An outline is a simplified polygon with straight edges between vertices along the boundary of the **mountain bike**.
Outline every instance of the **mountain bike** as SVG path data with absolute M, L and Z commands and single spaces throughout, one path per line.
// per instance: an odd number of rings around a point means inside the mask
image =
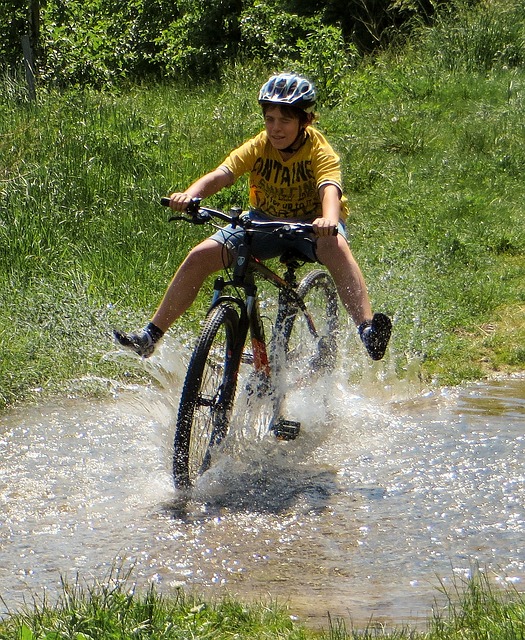
M 292 249 L 279 257 L 286 270 L 282 276 L 254 257 L 251 251 L 252 238 L 258 233 L 273 234 L 286 238 L 312 237 L 312 224 L 281 221 L 256 221 L 235 207 L 229 213 L 201 206 L 201 200 L 194 199 L 183 215 L 171 216 L 170 221 L 180 220 L 196 224 L 212 223 L 216 219 L 243 229 L 243 240 L 225 277 L 220 274 L 215 280 L 212 300 L 191 356 L 181 394 L 176 423 L 173 454 L 173 475 L 176 488 L 188 488 L 211 466 L 213 453 L 225 439 L 230 429 L 232 415 L 237 409 L 249 420 L 263 421 L 260 428 L 281 440 L 296 439 L 300 430 L 300 423 L 283 414 L 289 382 L 285 379 L 287 372 L 295 371 L 296 379 L 293 384 L 306 384 L 311 377 L 332 371 L 336 364 L 339 321 L 337 291 L 331 276 L 322 269 L 312 269 L 298 282 L 295 271 L 311 260 Z M 266 339 L 267 312 L 262 313 L 257 283 L 261 279 L 278 289 L 277 308 L 272 324 L 270 339 Z M 241 391 L 237 390 L 241 367 L 250 369 Z M 169 199 L 162 198 L 162 204 L 169 207 Z M 250 406 L 257 407 L 251 415 Z

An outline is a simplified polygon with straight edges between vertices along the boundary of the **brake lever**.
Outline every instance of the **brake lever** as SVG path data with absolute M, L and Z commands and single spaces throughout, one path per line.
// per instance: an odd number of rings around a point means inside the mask
M 176 216 L 172 216 L 168 218 L 168 222 L 178 221 L 182 220 L 183 221 L 193 222 L 193 217 L 186 216 L 182 215 L 178 215 Z
M 168 217 L 168 222 L 177 221 L 186 221 L 195 224 L 203 224 L 210 221 L 211 217 L 208 213 L 200 210 L 200 206 L 201 198 L 193 198 L 185 212 L 191 215 L 180 215 Z M 166 197 L 162 197 L 160 201 L 161 205 L 166 207 L 170 207 L 170 198 Z
M 210 222 L 211 218 L 210 214 L 204 211 L 198 211 L 191 216 L 186 216 L 182 215 L 176 216 L 172 216 L 168 218 L 168 222 L 176 221 L 180 220 L 190 222 L 194 224 L 201 225 Z

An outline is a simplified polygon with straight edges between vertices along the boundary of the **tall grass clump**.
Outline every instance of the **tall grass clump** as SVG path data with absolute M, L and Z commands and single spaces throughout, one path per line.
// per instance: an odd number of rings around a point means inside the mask
M 63 581 L 62 592 L 55 603 L 35 601 L 34 607 L 12 615 L 0 624 L 0 640 L 59 640 L 69 638 L 77 640 L 95 640 L 147 638 L 158 640 L 177 640 L 181 638 L 193 638 L 218 640 L 236 638 L 274 638 L 296 640 L 305 640 L 311 636 L 299 626 L 294 624 L 284 608 L 273 603 L 246 605 L 232 599 L 224 599 L 217 603 L 210 603 L 198 598 L 185 595 L 181 589 L 169 597 L 162 595 L 153 587 L 140 593 L 128 579 L 120 579 L 117 575 L 104 582 L 86 585 L 78 579 L 72 583 Z
M 525 60 L 525 7 L 522 2 L 498 0 L 483 0 L 473 3 L 468 0 L 454 0 L 449 6 L 442 9 L 430 28 L 426 29 L 423 44 L 423 55 L 429 55 L 435 65 L 444 70 L 474 72 L 488 72 L 496 66 L 519 67 Z
M 372 66 L 359 69 L 340 109 L 329 112 L 327 126 L 339 135 L 336 146 L 343 152 L 349 191 L 356 215 L 351 222 L 352 244 L 362 263 L 375 300 L 384 301 L 396 318 L 395 345 L 422 353 L 426 359 L 425 370 L 450 381 L 472 378 L 519 360 L 523 369 L 523 351 L 518 344 L 524 337 L 523 251 L 525 246 L 522 172 L 525 167 L 524 130 L 524 76 L 522 67 L 511 67 L 494 60 L 489 70 L 475 63 L 446 69 L 436 49 L 447 51 L 447 38 L 439 39 L 442 29 L 440 20 L 437 27 L 421 31 L 421 37 L 401 52 L 389 51 Z M 486 17 L 491 31 L 506 33 L 503 27 L 519 17 L 522 7 L 517 3 L 505 3 L 501 13 L 494 9 L 502 3 L 492 2 Z M 523 46 L 522 22 L 506 40 L 509 49 Z M 468 30 L 466 6 L 461 3 L 456 25 Z M 342 124 L 334 114 L 344 110 L 350 117 Z M 475 36 L 481 38 L 479 22 L 474 22 Z M 461 54 L 468 57 L 475 54 L 464 49 Z
M 484 573 L 478 571 L 466 581 L 454 579 L 452 588 L 442 590 L 447 605 L 439 610 L 436 605 L 434 614 L 427 622 L 426 629 L 413 629 L 406 625 L 401 628 L 388 628 L 371 620 L 362 629 L 342 619 L 332 620 L 328 613 L 327 629 L 312 629 L 293 619 L 285 607 L 275 602 L 246 602 L 230 597 L 211 602 L 177 589 L 169 595 L 162 594 L 153 586 L 141 591 L 131 581 L 130 574 L 113 570 L 107 580 L 86 584 L 77 576 L 74 582 L 62 581 L 62 591 L 53 603 L 45 596 L 41 601 L 35 597 L 32 606 L 27 605 L 20 611 L 11 613 L 0 622 L 0 640 L 58 640 L 73 638 L 77 640 L 94 640 L 148 638 L 159 640 L 177 640 L 184 638 L 223 640 L 234 638 L 276 640 L 370 640 L 377 638 L 397 640 L 506 640 L 523 637 L 525 621 L 525 604 L 523 596 L 514 591 L 495 588 Z
M 442 611 L 436 610 L 429 626 L 428 640 L 436 640 L 444 638 L 472 640 L 498 640 L 500 639 L 523 638 L 525 626 L 525 602 L 522 594 L 511 588 L 502 588 L 494 585 L 486 573 L 476 568 L 470 577 L 464 579 L 454 578 L 451 588 L 442 587 L 442 592 L 445 597 L 446 605 Z
M 88 90 L 43 95 L 37 105 L 5 99 L 0 107 L 4 116 L 0 123 L 0 305 L 2 344 L 0 402 L 9 403 L 33 389 L 54 388 L 65 380 L 94 372 L 104 353 L 111 349 L 110 335 L 113 324 L 132 325 L 150 314 L 166 283 L 190 246 L 204 236 L 205 230 L 167 224 L 167 213 L 159 204 L 160 196 L 181 188 L 222 160 L 233 139 L 238 142 L 254 132 L 253 117 L 246 113 L 246 97 L 238 92 L 223 97 L 219 86 L 189 90 L 160 85 L 150 88 L 138 88 L 119 93 L 99 93 Z M 106 373 L 115 372 L 107 362 L 99 364 Z

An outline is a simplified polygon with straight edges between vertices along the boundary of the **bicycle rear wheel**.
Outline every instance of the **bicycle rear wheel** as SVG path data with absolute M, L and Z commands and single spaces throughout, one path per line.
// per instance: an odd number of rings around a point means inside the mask
M 238 342 L 239 317 L 235 308 L 226 303 L 221 303 L 209 313 L 190 360 L 180 400 L 174 440 L 173 471 L 175 486 L 180 488 L 191 487 L 199 475 L 205 472 L 210 466 L 212 449 L 219 444 L 228 432 L 230 412 L 235 394 L 241 351 Z
M 306 312 L 296 308 L 293 312 L 288 314 L 283 326 L 283 340 L 286 353 L 287 369 L 295 369 L 302 377 L 317 372 L 330 372 L 335 369 L 337 357 L 337 339 L 339 327 L 338 298 L 336 287 L 331 276 L 323 270 L 317 269 L 311 271 L 303 278 L 298 287 L 297 292 L 300 298 L 304 301 Z

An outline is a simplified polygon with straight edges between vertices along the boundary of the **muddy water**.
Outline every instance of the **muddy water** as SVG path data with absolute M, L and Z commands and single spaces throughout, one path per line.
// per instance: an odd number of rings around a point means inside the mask
M 230 593 L 245 598 L 276 598 L 289 604 L 291 614 L 311 624 L 327 625 L 326 612 L 360 624 L 372 619 L 394 625 L 423 622 L 440 600 L 439 585 L 466 576 L 478 564 L 490 571 L 496 581 L 521 586 L 525 577 L 525 475 L 524 468 L 525 378 L 515 378 L 457 389 L 426 390 L 387 378 L 373 369 L 351 388 L 339 379 L 319 381 L 318 388 L 297 392 L 290 407 L 303 423 L 301 437 L 292 444 L 267 439 L 251 447 L 244 441 L 221 455 L 184 506 L 172 488 L 169 471 L 174 389 L 179 387 L 183 366 L 162 356 L 151 364 L 162 386 L 117 391 L 113 399 L 101 401 L 66 400 L 0 415 L 0 612 L 60 589 L 60 578 L 73 579 L 77 573 L 88 582 L 107 577 L 113 566 L 133 566 L 132 577 L 140 586 L 152 581 L 165 593 L 182 587 L 209 595 Z

